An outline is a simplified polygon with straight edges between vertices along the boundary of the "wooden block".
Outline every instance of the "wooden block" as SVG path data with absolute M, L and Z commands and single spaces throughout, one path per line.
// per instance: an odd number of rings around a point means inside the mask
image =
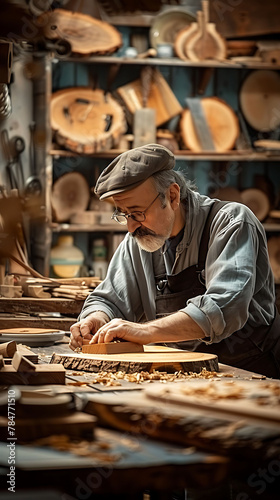
M 7 298 L 18 298 L 22 296 L 23 291 L 21 286 L 5 285 L 0 285 L 0 295 Z
M 4 368 L 5 365 L 3 356 L 4 355 L 0 354 L 0 371 L 3 367 Z
M 38 364 L 39 354 L 34 352 L 29 348 L 26 346 L 20 344 L 18 345 L 17 346 L 17 351 L 21 354 L 27 359 L 33 363 Z
M 5 366 L 1 371 L 1 385 L 10 385 L 14 384 L 27 385 L 58 384 L 65 384 L 65 368 L 60 364 L 38 364 L 33 371 L 20 372 L 15 370 L 14 366 Z
M 113 342 L 109 343 L 104 343 L 94 344 L 82 345 L 82 353 L 95 354 L 112 354 L 123 353 L 140 352 L 144 352 L 143 346 L 139 344 L 131 342 Z
M 31 349 L 24 345 L 18 344 L 17 347 L 17 351 L 21 354 L 27 359 L 33 363 L 38 364 L 39 354 L 32 351 Z M 11 365 L 12 363 L 12 358 L 14 353 L 12 353 L 11 357 L 5 357 L 5 364 L 7 365 Z M 0 346 L 1 348 L 1 343 Z
M 14 354 L 12 361 L 12 365 L 15 370 L 19 372 L 29 372 L 34 371 L 36 370 L 36 366 L 29 360 L 17 351 Z
M 59 416 L 47 418 L 47 414 L 45 418 L 18 418 L 16 422 L 17 439 L 19 440 L 28 441 L 50 436 L 52 434 L 65 434 L 74 438 L 79 438 L 92 439 L 94 435 L 94 429 L 96 425 L 96 418 L 97 417 L 80 412 L 73 412 L 72 415 Z M 3 416 L 0 416 L 0 440 L 2 441 L 7 438 L 7 418 Z
M 0 344 L 0 354 L 4 357 L 12 357 L 17 350 L 17 344 L 15 341 L 11 341 L 9 342 L 8 342 Z
M 156 125 L 157 127 L 163 124 L 170 119 L 180 114 L 183 109 L 169 85 L 158 69 L 154 69 L 153 74 L 150 91 L 147 101 L 147 108 L 155 109 L 156 113 Z M 137 109 L 142 109 L 142 99 L 143 99 L 141 79 L 137 79 L 122 86 L 116 89 L 116 92 L 123 102 L 129 113 L 134 114 Z
M 44 291 L 43 286 L 39 285 L 27 285 L 26 287 L 25 285 L 24 291 L 26 296 L 37 298 L 51 298 L 51 293 L 49 293 Z

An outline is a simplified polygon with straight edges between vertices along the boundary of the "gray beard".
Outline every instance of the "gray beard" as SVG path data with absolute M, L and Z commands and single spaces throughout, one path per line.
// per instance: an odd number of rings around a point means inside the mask
M 162 236 L 156 235 L 157 236 L 150 235 L 146 235 L 148 236 L 143 236 L 139 237 L 135 236 L 136 241 L 139 247 L 144 250 L 148 252 L 154 252 L 159 249 L 163 246 L 166 240 L 166 238 Z
M 132 235 L 135 239 L 139 247 L 144 250 L 148 252 L 153 252 L 161 248 L 170 235 L 162 236 L 163 235 L 158 235 L 154 232 L 144 227 L 138 227 Z

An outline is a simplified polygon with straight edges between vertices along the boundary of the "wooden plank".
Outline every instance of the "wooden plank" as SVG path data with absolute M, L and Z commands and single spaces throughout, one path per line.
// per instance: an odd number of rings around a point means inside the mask
M 268 34 L 275 34 L 279 33 L 280 17 L 279 3 L 274 0 L 267 0 L 264 9 L 264 4 L 262 0 L 246 0 L 246 2 L 238 1 L 218 1 L 209 3 L 211 20 L 215 23 L 218 31 L 227 38 L 242 38 L 252 36 L 258 36 Z
M 8 317 L 4 318 L 1 314 L 0 319 L 0 328 L 5 328 L 10 326 L 13 327 L 19 327 L 19 328 L 23 326 L 28 327 L 34 327 L 38 326 L 42 327 L 51 328 L 54 330 L 69 331 L 71 326 L 76 322 L 76 318 L 68 318 L 60 317 L 62 318 L 52 317 L 40 317 L 42 316 L 36 317 L 28 317 L 24 316 L 20 317 L 12 316 L 14 317 Z
M 94 435 L 94 429 L 96 421 L 96 417 L 80 412 L 76 412 L 71 415 L 67 415 L 59 417 L 41 418 L 17 418 L 16 423 L 16 436 L 18 441 L 30 441 L 44 437 L 48 437 L 52 434 L 61 434 L 70 436 L 73 438 L 87 438 L 92 439 Z M 8 419 L 6 417 L 0 416 L 0 440 L 6 440 L 7 438 Z
M 117 394 L 112 393 L 102 394 L 89 394 L 87 404 L 84 410 L 97 417 L 99 426 L 116 429 L 129 435 L 144 435 L 150 438 L 184 446 L 194 446 L 199 449 L 211 451 L 244 460 L 257 461 L 279 457 L 280 450 L 279 433 L 279 425 L 269 421 L 261 421 L 252 417 L 241 418 L 236 415 L 221 413 L 212 408 L 208 410 L 190 407 L 187 411 L 183 406 L 170 404 L 168 396 L 162 402 L 146 398 L 144 391 L 136 391 L 127 393 Z
M 60 364 L 51 364 L 53 365 L 45 364 L 38 364 L 33 372 L 27 371 L 17 372 L 13 366 L 6 366 L 1 369 L 1 384 L 4 385 L 20 384 L 25 385 L 58 384 L 65 384 L 65 371 L 64 367 Z
M 156 384 L 152 387 L 146 388 L 145 392 L 146 396 L 156 401 L 166 402 L 167 398 L 170 404 L 180 405 L 186 409 L 192 408 L 204 411 L 214 410 L 221 415 L 235 415 L 242 418 L 250 418 L 257 419 L 263 422 L 271 422 L 280 425 L 280 402 L 278 396 L 280 392 L 280 382 L 263 380 L 259 381 L 229 381 L 221 380 L 217 381 L 201 380 L 191 380 L 187 387 L 181 383 L 175 384 L 167 384 L 163 387 Z
M 61 363 L 65 368 L 70 369 L 81 370 L 93 372 L 104 371 L 123 371 L 126 373 L 133 373 L 141 371 L 151 372 L 157 370 L 172 373 L 176 371 L 191 372 L 199 372 L 204 368 L 210 371 L 218 371 L 218 359 L 216 355 L 175 350 L 168 352 L 157 352 L 156 350 L 142 353 L 131 353 L 111 354 L 109 357 L 103 354 L 67 353 L 62 355 L 54 353 L 51 359 L 50 363 Z
M 83 345 L 82 348 L 82 353 L 93 354 L 110 354 L 127 353 L 140 352 L 144 352 L 143 346 L 139 344 L 131 342 L 112 342 L 110 343 L 103 343 Z
M 75 300 L 64 298 L 57 299 L 53 298 L 47 299 L 41 299 L 37 298 L 25 297 L 9 299 L 0 297 L 0 308 L 2 313 L 22 313 L 28 311 L 28 313 L 49 312 L 57 312 L 68 315 L 71 314 L 79 314 L 82 308 L 84 301 L 82 300 Z

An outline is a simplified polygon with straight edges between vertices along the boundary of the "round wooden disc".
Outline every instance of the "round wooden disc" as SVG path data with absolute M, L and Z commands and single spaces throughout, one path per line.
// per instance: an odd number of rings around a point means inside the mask
M 122 38 L 120 33 L 115 27 L 108 23 L 97 19 L 91 16 L 77 12 L 74 12 L 61 9 L 56 9 L 40 16 L 40 21 L 44 27 L 44 34 L 46 38 L 53 39 L 62 39 L 66 40 L 71 44 L 72 52 L 84 55 L 93 54 L 99 54 L 110 53 L 118 49 L 122 44 Z
M 257 70 L 252 72 L 251 72 L 242 85 L 240 93 L 240 104 L 243 114 L 250 125 L 255 129 L 263 132 L 272 130 L 278 127 L 280 123 L 280 76 L 276 71 L 270 70 Z
M 54 217 L 56 221 L 66 221 L 70 219 L 71 215 L 75 214 L 75 213 L 84 211 L 88 205 L 90 197 L 90 191 L 89 186 L 84 176 L 77 172 L 70 172 L 61 176 L 53 185 L 51 197 L 51 203 L 54 213 Z
M 204 368 L 210 371 L 218 371 L 218 357 L 213 354 L 185 351 L 173 350 L 169 352 L 152 352 L 154 351 L 139 353 L 103 354 L 87 354 L 83 353 L 66 355 L 54 354 L 52 360 L 53 363 L 61 363 L 70 368 L 75 366 L 77 370 L 81 369 L 96 372 L 100 370 L 116 372 L 120 370 L 129 373 L 133 373 L 141 371 L 151 372 L 154 370 L 164 371 L 169 373 L 173 373 L 177 371 L 190 372 L 200 372 Z
M 267 195 L 262 190 L 254 188 L 245 189 L 245 190 L 241 192 L 242 203 L 249 207 L 259 220 L 262 221 L 266 218 L 269 212 L 270 206 L 269 200 Z
M 201 103 L 210 132 L 217 152 L 223 152 L 232 149 L 239 134 L 239 126 L 237 117 L 231 107 L 223 101 L 215 97 L 201 99 Z M 180 124 L 181 134 L 184 144 L 193 151 L 198 152 L 202 151 L 198 136 L 196 132 L 191 113 L 187 108 L 182 114 Z
M 43 416 L 47 414 L 51 417 L 66 414 L 70 412 L 72 408 L 72 398 L 70 394 L 51 394 L 37 393 L 33 391 L 29 390 L 21 390 L 21 396 L 20 400 L 17 405 L 17 413 L 19 416 L 26 417 L 32 413 L 33 416 Z
M 211 198 L 216 198 L 225 201 L 239 202 L 238 203 L 242 202 L 242 199 L 241 194 L 239 190 L 235 188 L 230 186 L 225 186 L 227 187 L 217 189 L 216 191 L 211 194 Z
M 117 144 L 121 136 L 126 130 L 126 123 L 124 111 L 117 101 L 108 93 L 105 95 L 103 90 L 99 89 L 94 90 L 84 87 L 77 87 L 61 90 L 52 95 L 50 110 L 51 116 L 51 126 L 55 133 L 55 138 L 58 144 L 62 145 L 68 149 L 79 153 L 90 154 L 110 149 Z

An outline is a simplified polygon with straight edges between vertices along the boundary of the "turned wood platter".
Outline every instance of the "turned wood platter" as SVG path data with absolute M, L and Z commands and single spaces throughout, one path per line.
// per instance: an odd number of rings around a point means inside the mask
M 22 344 L 35 347 L 52 345 L 56 341 L 62 340 L 66 332 L 62 331 L 53 329 L 29 328 L 10 328 L 5 329 L 0 329 L 0 343 L 5 343 L 15 341 Z
M 270 208 L 270 201 L 268 196 L 265 192 L 260 189 L 254 188 L 249 188 L 241 191 L 241 202 L 250 208 L 250 209 L 256 216 L 261 222 L 268 216 Z
M 152 372 L 153 370 L 164 371 L 169 373 L 173 373 L 177 371 L 190 372 L 201 372 L 204 367 L 209 371 L 218 371 L 218 359 L 216 355 L 196 352 L 170 350 L 170 352 L 166 351 L 159 352 L 155 350 L 141 353 L 128 353 L 112 354 L 108 355 L 104 354 L 96 354 L 76 353 L 58 354 L 54 353 L 50 362 L 53 363 L 61 363 L 65 368 L 70 369 L 81 370 L 93 372 L 104 371 L 122 371 L 126 373 L 133 373 L 143 371 Z
M 53 215 L 55 220 L 59 222 L 68 221 L 72 215 L 80 213 L 87 209 L 90 199 L 90 187 L 85 177 L 80 172 L 67 172 L 59 177 L 54 183 L 52 187 L 51 198 L 51 205 L 54 213 Z
M 240 92 L 240 103 L 241 109 L 247 121 L 254 129 L 262 132 L 266 132 L 274 130 L 279 127 L 280 121 L 279 111 L 280 107 L 280 76 L 277 71 L 269 70 L 257 70 L 249 73 L 242 85 Z
M 226 414 L 255 418 L 280 424 L 280 382 L 275 380 L 251 381 L 238 380 L 236 381 L 192 379 L 186 383 L 177 382 L 176 384 L 168 383 L 163 386 L 157 383 L 144 389 L 146 396 L 152 400 L 171 403 L 195 409 L 216 411 Z

